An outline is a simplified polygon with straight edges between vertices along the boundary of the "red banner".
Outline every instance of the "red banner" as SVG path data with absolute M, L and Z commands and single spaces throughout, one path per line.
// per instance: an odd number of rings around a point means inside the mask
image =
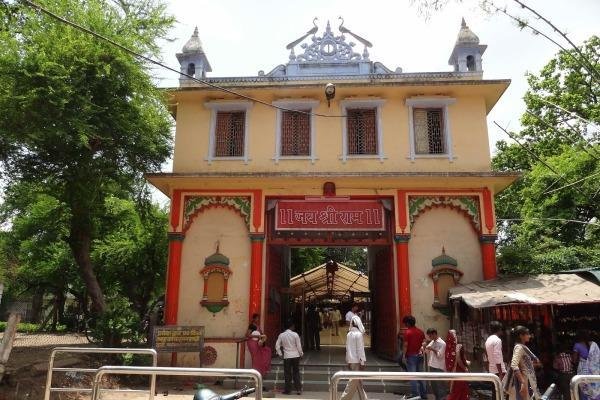
M 384 207 L 378 200 L 349 200 L 345 201 L 313 200 L 279 200 L 276 207 L 275 229 L 291 231 L 321 230 L 340 231 L 356 230 L 363 231 L 385 231 Z

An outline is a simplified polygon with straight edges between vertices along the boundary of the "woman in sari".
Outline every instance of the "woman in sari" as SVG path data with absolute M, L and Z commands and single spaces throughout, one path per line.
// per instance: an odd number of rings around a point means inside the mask
M 535 365 L 540 363 L 538 359 L 527 346 L 531 336 L 529 329 L 523 326 L 518 326 L 513 329 L 513 333 L 515 337 L 515 344 L 505 387 L 508 393 L 510 400 L 529 400 L 531 390 L 535 399 L 540 400 L 541 396 L 537 386 L 535 369 Z
M 457 343 L 457 336 L 455 330 L 449 330 L 446 340 L 445 359 L 447 373 L 448 372 L 468 372 L 468 367 L 469 363 L 466 359 L 463 345 Z M 450 381 L 450 392 L 445 400 L 469 400 L 469 389 L 468 382 L 464 381 Z
M 580 331 L 577 335 L 577 341 L 574 346 L 573 351 L 573 360 L 577 366 L 577 375 L 600 375 L 600 350 L 596 342 L 592 341 L 588 331 Z M 580 385 L 580 396 L 582 400 L 600 400 L 600 384 L 592 383 L 584 383 Z
M 257 370 L 264 379 L 268 372 L 270 371 L 272 354 L 270 347 L 266 346 L 266 336 L 261 331 L 259 326 L 260 318 L 260 314 L 254 314 L 250 323 L 246 334 L 247 342 L 247 346 L 252 359 L 252 368 Z M 264 387 L 263 390 L 267 390 Z

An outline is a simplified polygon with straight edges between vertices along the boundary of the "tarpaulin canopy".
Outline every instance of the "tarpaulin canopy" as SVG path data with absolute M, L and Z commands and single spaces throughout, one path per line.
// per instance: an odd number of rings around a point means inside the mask
M 510 276 L 487 281 L 481 281 L 464 284 L 449 289 L 449 300 L 461 299 L 469 306 L 475 308 L 483 308 L 509 304 L 533 304 L 537 305 L 548 304 L 554 304 L 561 305 L 600 302 L 600 285 L 588 280 L 574 273 L 570 274 L 543 274 L 527 276 Z
M 352 292 L 358 292 L 365 293 L 369 292 L 369 286 L 368 277 L 364 274 L 338 263 L 338 269 L 334 272 L 331 288 L 333 290 L 329 293 L 327 285 L 327 264 L 323 264 L 291 278 L 290 283 L 290 291 L 293 297 L 301 297 L 304 289 L 305 295 L 307 300 L 318 299 L 320 300 L 330 298 L 336 299 L 341 301 L 350 299 Z

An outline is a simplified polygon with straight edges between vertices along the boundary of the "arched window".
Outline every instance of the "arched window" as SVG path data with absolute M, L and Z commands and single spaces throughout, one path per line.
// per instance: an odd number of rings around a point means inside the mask
M 191 76 L 195 76 L 195 71 L 196 71 L 194 63 L 189 63 L 188 66 L 187 70 L 187 74 Z
M 470 71 L 475 71 L 476 69 L 475 60 L 474 56 L 470 55 L 466 57 L 467 70 Z

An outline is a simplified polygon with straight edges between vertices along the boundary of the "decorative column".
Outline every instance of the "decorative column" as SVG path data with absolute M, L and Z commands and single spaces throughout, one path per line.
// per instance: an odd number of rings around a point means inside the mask
M 495 250 L 495 243 L 497 236 L 495 235 L 482 235 L 480 238 L 482 258 L 482 262 L 483 276 L 484 280 L 488 280 L 495 279 L 497 276 L 496 255 Z
M 483 276 L 486 281 L 497 277 L 497 272 L 495 248 L 495 243 L 497 236 L 495 233 L 495 227 L 493 203 L 493 197 L 491 192 L 487 187 L 482 190 L 483 211 L 485 230 L 482 226 L 482 235 L 480 239 L 481 247 Z
M 177 325 L 177 320 L 179 293 L 181 266 L 181 259 L 184 236 L 184 234 L 177 232 L 172 232 L 168 234 L 169 242 L 168 268 L 167 273 L 167 278 L 165 302 L 165 325 Z
M 410 282 L 409 262 L 408 243 L 410 238 L 410 234 L 395 234 L 396 253 L 398 273 L 398 290 L 399 302 L 400 322 L 403 317 L 411 314 Z
M 251 247 L 251 261 L 250 280 L 249 303 L 249 317 L 256 313 L 260 313 L 262 292 L 262 259 L 265 235 L 262 233 L 250 233 Z

